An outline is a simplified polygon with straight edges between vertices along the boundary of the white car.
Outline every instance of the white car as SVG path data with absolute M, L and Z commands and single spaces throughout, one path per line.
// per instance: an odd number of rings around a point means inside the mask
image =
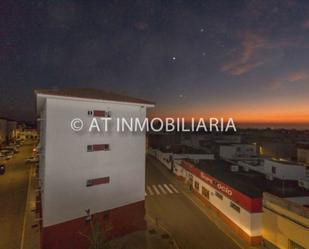
M 35 156 L 33 156 L 29 157 L 27 160 L 26 158 L 26 163 L 35 163 L 39 162 L 39 158 Z

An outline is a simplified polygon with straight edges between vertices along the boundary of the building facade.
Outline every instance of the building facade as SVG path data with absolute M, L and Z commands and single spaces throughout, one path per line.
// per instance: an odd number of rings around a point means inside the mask
M 307 205 L 309 194 L 309 189 L 299 186 L 297 180 L 287 182 L 279 179 L 267 179 L 265 174 L 250 169 L 246 170 L 244 168 L 229 161 L 214 159 L 216 160 L 194 160 L 186 159 L 184 160 L 176 160 L 174 173 L 182 180 L 189 185 L 192 189 L 205 204 L 214 210 L 221 219 L 240 237 L 252 245 L 259 245 L 262 241 L 262 222 L 263 208 L 262 204 L 263 196 L 263 192 L 269 192 L 281 197 L 302 203 L 303 207 Z
M 303 206 L 292 201 L 277 197 L 268 193 L 264 193 L 263 198 L 263 230 L 262 228 L 263 243 L 264 247 L 271 249 L 302 249 L 309 248 L 309 241 L 308 237 L 309 225 L 309 209 Z
M 301 163 L 305 164 L 309 166 L 309 143 L 301 143 L 297 145 L 297 159 L 299 163 Z
M 93 118 L 99 118 L 108 116 L 112 118 L 122 117 L 145 119 L 147 107 L 153 107 L 152 103 L 145 101 L 96 90 L 86 89 L 77 89 L 73 90 L 37 91 L 37 111 L 40 117 L 40 169 L 41 191 L 42 237 L 42 243 L 43 249 L 50 249 L 85 248 L 87 244 L 84 234 L 89 233 L 89 219 L 103 226 L 111 225 L 112 229 L 110 236 L 115 237 L 144 228 L 146 224 L 144 218 L 145 211 L 144 207 L 145 189 L 145 133 L 134 134 L 130 133 L 120 134 L 113 125 L 106 133 L 90 132 L 87 129 L 79 132 L 73 131 L 70 126 L 71 120 L 78 117 L 88 126 Z

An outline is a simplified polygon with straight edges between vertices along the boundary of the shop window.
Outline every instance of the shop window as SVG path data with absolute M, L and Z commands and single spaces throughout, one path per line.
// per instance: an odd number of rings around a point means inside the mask
M 209 192 L 206 188 L 202 186 L 202 195 L 208 199 L 209 199 Z
M 222 200 L 223 200 L 223 195 L 217 192 L 215 192 L 216 197 Z
M 196 180 L 194 183 L 194 188 L 197 190 L 199 190 L 199 184 Z
M 100 151 L 106 151 L 110 150 L 110 148 L 109 144 L 96 144 L 92 145 L 87 145 L 87 152 Z
M 239 213 L 240 213 L 240 207 L 239 206 L 232 202 L 230 202 L 230 207 L 232 208 Z
M 276 174 L 276 167 L 272 167 L 272 173 L 275 174 Z

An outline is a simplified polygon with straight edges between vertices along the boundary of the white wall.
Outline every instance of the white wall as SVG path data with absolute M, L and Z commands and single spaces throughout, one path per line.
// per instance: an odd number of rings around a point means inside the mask
M 47 226 L 84 216 L 86 209 L 90 209 L 91 213 L 99 212 L 144 200 L 145 178 L 145 134 L 123 134 L 115 132 L 115 126 L 110 133 L 90 133 L 86 131 L 76 133 L 70 129 L 70 121 L 77 117 L 83 119 L 86 126 L 88 126 L 92 118 L 87 115 L 88 110 L 105 110 L 110 111 L 112 117 L 132 117 L 145 118 L 146 109 L 136 105 L 132 105 L 86 101 L 55 99 L 48 98 L 46 108 L 46 141 L 44 145 L 45 149 L 45 161 L 43 187 L 43 226 Z M 104 177 L 110 176 L 110 183 L 90 187 L 86 187 L 86 181 L 90 179 Z M 110 144 L 110 151 L 87 152 L 87 144 Z
M 220 157 L 223 158 L 227 159 L 240 158 L 249 158 L 257 155 L 256 146 L 257 145 L 249 144 L 234 144 L 232 145 L 220 145 Z
M 199 184 L 199 192 L 202 196 L 202 186 L 210 192 L 208 201 L 225 215 L 250 236 L 261 236 L 262 222 L 262 213 L 251 213 L 244 209 L 240 206 L 241 209 L 239 213 L 230 207 L 231 200 L 225 196 L 221 193 L 223 195 L 223 200 L 219 199 L 215 194 L 216 191 L 220 193 L 220 192 L 213 187 L 184 169 L 180 165 L 180 161 L 175 164 L 176 165 L 175 170 L 176 175 L 184 177 L 188 180 L 191 174 L 193 178 L 193 187 L 196 180 Z
M 282 163 L 266 159 L 265 160 L 264 162 L 265 174 L 281 179 L 290 180 L 294 180 L 305 179 L 309 180 L 309 178 L 306 174 L 306 167 L 305 167 L 301 165 L 297 165 Z M 276 173 L 272 173 L 272 167 L 276 167 Z

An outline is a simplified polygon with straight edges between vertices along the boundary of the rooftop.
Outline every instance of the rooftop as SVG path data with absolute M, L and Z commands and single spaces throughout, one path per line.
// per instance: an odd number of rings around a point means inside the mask
M 154 105 L 154 103 L 152 102 L 137 98 L 131 97 L 108 91 L 101 90 L 88 88 L 71 88 L 69 89 L 41 89 L 35 90 L 35 94 L 50 95 L 55 96 L 70 97 L 77 98 L 92 99 L 103 100 L 121 102 L 136 103 L 141 104 Z
M 176 145 L 162 146 L 158 148 L 161 151 L 166 153 L 183 154 L 205 154 L 205 151 L 203 150 L 198 149 L 194 148 L 184 145 L 178 144 L 180 145 Z
M 309 196 L 309 191 L 299 187 L 296 181 L 283 181 L 276 179 L 271 181 L 266 179 L 264 174 L 250 170 L 249 172 L 243 171 L 239 166 L 239 171 L 235 172 L 231 172 L 230 168 L 233 164 L 223 160 L 217 159 L 219 160 L 201 160 L 197 163 L 191 160 L 187 160 L 192 164 L 199 169 L 204 172 L 244 194 L 253 198 L 262 197 L 263 192 L 268 192 L 276 195 L 280 197 Z

